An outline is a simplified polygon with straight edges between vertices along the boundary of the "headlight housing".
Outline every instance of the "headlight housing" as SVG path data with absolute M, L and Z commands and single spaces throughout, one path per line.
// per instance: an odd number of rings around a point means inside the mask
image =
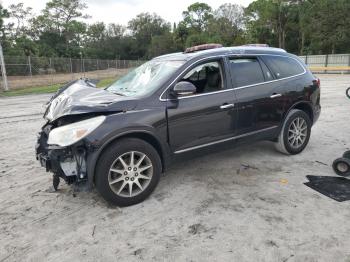
M 81 121 L 70 124 L 60 127 L 54 129 L 49 133 L 48 142 L 46 142 L 50 145 L 58 145 L 64 147 L 69 146 L 77 142 L 85 137 L 102 124 L 106 117 L 104 116 L 95 117 Z

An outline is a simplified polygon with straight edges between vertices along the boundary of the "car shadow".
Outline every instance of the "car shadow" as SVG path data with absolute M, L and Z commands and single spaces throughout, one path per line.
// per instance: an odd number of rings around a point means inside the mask
M 324 176 L 314 176 L 310 175 L 306 176 L 309 181 L 310 182 L 304 183 L 304 184 L 309 187 L 322 194 L 339 202 L 350 200 L 350 180 L 346 178 L 342 177 Z

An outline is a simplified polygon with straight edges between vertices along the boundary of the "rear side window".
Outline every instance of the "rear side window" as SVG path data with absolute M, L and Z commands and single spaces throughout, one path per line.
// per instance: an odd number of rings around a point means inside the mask
M 235 81 L 237 87 L 251 85 L 264 82 L 264 78 L 263 74 L 262 69 L 259 62 L 256 58 L 231 58 L 230 61 L 230 67 L 231 73 Z
M 300 74 L 304 72 L 304 68 L 294 59 L 288 57 L 276 56 L 263 56 L 263 60 L 265 61 L 267 65 L 272 71 L 274 75 L 277 79 L 293 76 Z

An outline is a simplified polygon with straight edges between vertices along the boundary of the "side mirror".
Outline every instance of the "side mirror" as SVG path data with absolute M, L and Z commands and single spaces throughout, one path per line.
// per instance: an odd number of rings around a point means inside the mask
M 180 81 L 182 82 L 178 82 L 174 87 L 172 91 L 172 93 L 176 96 L 186 95 L 190 95 L 196 93 L 196 88 L 192 83 L 185 81 Z

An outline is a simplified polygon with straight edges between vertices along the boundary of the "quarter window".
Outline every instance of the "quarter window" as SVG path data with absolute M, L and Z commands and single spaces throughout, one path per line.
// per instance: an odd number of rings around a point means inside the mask
M 245 86 L 264 82 L 264 77 L 259 61 L 255 58 L 239 58 L 235 59 L 234 58 L 230 59 L 230 67 L 231 73 L 235 79 L 235 83 L 237 87 Z
M 297 75 L 303 73 L 304 71 L 303 67 L 294 59 L 288 57 L 276 56 L 264 56 L 263 58 L 267 65 L 273 72 L 274 76 L 278 79 Z

